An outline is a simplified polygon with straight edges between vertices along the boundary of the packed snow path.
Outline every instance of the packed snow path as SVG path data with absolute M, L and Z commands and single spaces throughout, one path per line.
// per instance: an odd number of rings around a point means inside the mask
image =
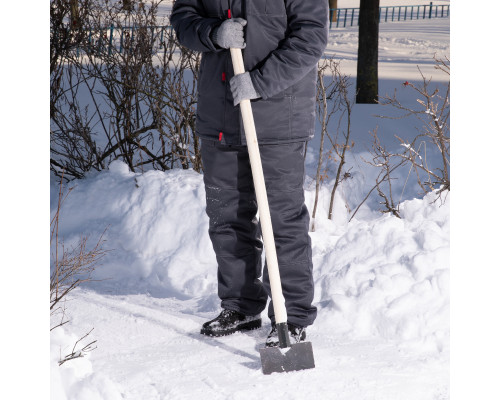
M 200 325 L 213 314 L 193 315 L 197 300 L 183 301 L 172 299 L 156 299 L 145 295 L 123 296 L 110 296 L 78 290 L 72 303 L 73 325 L 78 327 L 93 326 L 95 336 L 99 336 L 98 349 L 91 353 L 93 369 L 106 376 L 114 383 L 99 380 L 94 376 L 92 381 L 101 385 L 89 385 L 107 400 L 114 391 L 116 398 L 133 399 L 288 399 L 395 399 L 448 399 L 447 368 L 443 363 L 443 355 L 422 356 L 401 350 L 397 343 L 374 338 L 361 340 L 337 339 L 331 333 L 312 328 L 308 332 L 308 338 L 313 344 L 316 368 L 312 370 L 266 376 L 262 374 L 258 350 L 263 344 L 269 329 L 268 323 L 262 329 L 220 338 L 206 337 L 198 333 Z

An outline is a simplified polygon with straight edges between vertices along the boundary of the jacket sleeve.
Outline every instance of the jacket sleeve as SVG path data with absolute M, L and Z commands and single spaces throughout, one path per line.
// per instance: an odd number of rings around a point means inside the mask
M 176 33 L 179 42 L 184 46 L 195 51 L 203 52 L 214 51 L 220 51 L 221 49 L 215 47 L 214 43 L 210 40 L 210 34 L 213 28 L 220 25 L 223 21 L 218 18 L 211 18 L 207 17 L 201 0 L 178 0 L 174 3 L 170 19 L 170 21 Z
M 276 95 L 297 82 L 307 74 L 317 63 L 321 57 L 327 45 L 328 37 L 328 2 L 324 0 L 285 0 L 288 23 L 288 34 L 278 47 L 259 68 L 250 71 L 253 84 L 264 99 Z

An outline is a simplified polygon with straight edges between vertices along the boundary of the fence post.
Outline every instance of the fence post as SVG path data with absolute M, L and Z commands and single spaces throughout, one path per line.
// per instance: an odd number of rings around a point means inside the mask
M 433 18 L 432 17 L 432 12 L 433 2 L 430 2 L 429 9 L 429 19 Z
M 353 26 L 354 14 L 355 9 L 353 8 L 350 10 L 352 11 L 351 16 L 351 26 Z
M 102 30 L 98 28 L 97 33 L 98 37 L 97 42 L 97 55 L 99 56 L 101 54 L 102 40 Z
M 122 52 L 123 46 L 123 40 L 124 30 L 122 25 L 121 30 L 120 39 L 119 54 L 123 53 Z
M 111 24 L 110 29 L 110 34 L 108 50 L 108 56 L 111 55 L 112 48 L 113 44 L 113 36 L 114 26 L 115 25 Z
M 155 26 L 151 26 L 150 28 L 151 32 L 151 43 L 150 41 L 151 47 L 151 54 L 153 54 L 155 41 Z
M 346 7 L 344 14 L 344 27 L 346 27 L 347 12 L 348 11 Z

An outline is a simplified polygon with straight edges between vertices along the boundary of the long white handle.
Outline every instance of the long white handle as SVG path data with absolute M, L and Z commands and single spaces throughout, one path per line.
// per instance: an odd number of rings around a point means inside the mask
M 250 100 L 241 100 L 240 107 L 248 150 L 253 179 L 259 212 L 268 270 L 275 315 L 276 323 L 287 323 L 287 316 L 284 297 L 283 297 L 275 244 L 263 172 L 259 148 Z M 235 49 L 231 48 L 230 51 L 235 75 L 244 73 L 245 71 L 241 49 Z

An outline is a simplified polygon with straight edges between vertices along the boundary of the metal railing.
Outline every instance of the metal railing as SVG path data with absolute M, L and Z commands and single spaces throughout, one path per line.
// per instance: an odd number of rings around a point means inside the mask
M 172 25 L 158 26 L 150 26 L 141 28 L 134 26 L 126 26 L 116 27 L 112 25 L 110 27 L 99 29 L 89 30 L 87 42 L 92 51 L 102 55 L 106 54 L 110 55 L 114 51 L 121 53 L 132 46 L 136 41 L 136 37 L 138 33 L 138 29 L 147 29 L 150 33 L 149 44 L 153 52 L 160 51 L 168 35 L 172 33 Z M 438 18 L 444 18 L 449 17 L 450 11 L 450 5 L 434 5 L 431 1 L 430 4 L 422 5 L 394 6 L 379 7 L 379 22 L 405 21 L 412 20 Z M 359 8 L 340 8 L 336 9 L 330 9 L 330 29 L 358 25 L 359 19 Z M 78 47 L 77 55 L 81 54 Z
M 87 39 L 88 48 L 97 54 L 102 55 L 106 54 L 110 55 L 115 51 L 121 54 L 129 49 L 137 43 L 137 38 L 138 34 L 144 35 L 144 32 L 138 33 L 139 29 L 143 30 L 147 28 L 148 34 L 147 44 L 150 46 L 152 52 L 156 52 L 160 50 L 168 39 L 167 35 L 172 34 L 172 26 L 150 26 L 146 27 L 128 26 L 115 27 L 113 24 L 110 27 L 90 30 Z M 77 47 L 77 55 L 80 55 L 80 49 Z
M 438 18 L 447 18 L 450 14 L 450 5 L 433 5 L 433 1 L 428 4 L 422 5 L 394 6 L 379 7 L 379 22 L 388 22 Z M 335 28 L 358 25 L 359 21 L 359 8 L 338 8 L 336 9 L 330 9 L 330 29 Z

